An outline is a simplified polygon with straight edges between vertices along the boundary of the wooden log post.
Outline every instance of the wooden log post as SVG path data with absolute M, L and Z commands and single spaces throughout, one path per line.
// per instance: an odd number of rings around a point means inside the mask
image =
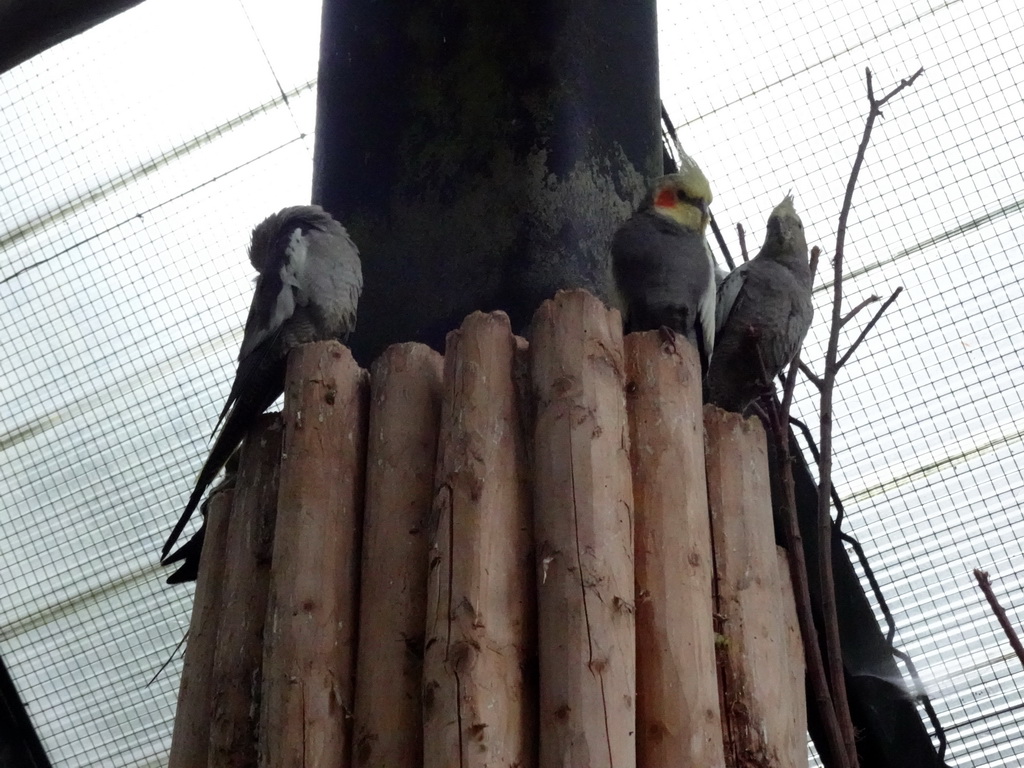
M 442 357 L 425 345 L 410 343 L 389 347 L 372 367 L 363 541 L 358 653 L 354 716 L 354 764 L 362 768 L 421 768 L 423 761 L 423 726 L 421 698 L 427 574 L 427 520 L 431 508 L 442 391 Z
M 706 489 L 700 361 L 696 349 L 682 338 L 667 342 L 658 331 L 626 336 L 627 404 L 630 421 L 630 450 L 635 508 L 637 708 L 637 763 L 645 768 L 724 765 L 713 620 L 713 561 Z
M 782 694 L 793 706 L 788 713 L 781 712 L 775 714 L 782 715 L 785 739 L 779 745 L 782 765 L 806 768 L 808 764 L 806 690 L 805 682 L 806 664 L 787 552 L 783 547 L 777 545 L 776 550 L 781 593 L 779 618 L 782 630 L 783 646 L 783 668 L 781 676 Z
M 285 390 L 284 435 L 265 642 L 260 749 L 260 765 L 268 768 L 303 766 L 334 768 L 349 765 L 354 679 L 360 531 L 368 400 L 368 378 L 342 344 L 332 341 L 301 346 L 289 355 Z
M 723 712 L 726 764 L 734 768 L 806 766 L 806 725 L 802 667 L 798 670 L 792 660 L 793 649 L 790 631 L 783 618 L 792 602 L 787 571 L 780 571 L 774 536 L 765 434 L 759 421 L 705 406 L 707 480 L 718 589 L 718 613 L 723 617 L 719 654 L 723 677 Z
M 276 513 L 283 427 L 279 413 L 260 416 L 248 435 L 242 449 L 224 556 L 219 625 L 212 677 L 212 710 L 208 765 L 218 768 L 247 768 L 256 765 L 259 721 L 259 703 L 262 678 L 263 640 L 270 578 L 271 554 Z
M 563 291 L 541 305 L 533 319 L 532 378 L 537 411 L 534 438 L 534 501 L 536 540 L 540 684 L 540 765 L 586 768 L 629 768 L 636 765 L 633 501 L 628 450 L 629 440 L 625 403 L 622 328 L 619 312 L 606 309 L 596 298 L 582 291 Z
M 210 499 L 207 513 L 205 537 L 201 553 L 187 644 L 185 650 L 176 713 L 168 762 L 169 768 L 206 768 L 212 707 L 211 698 L 212 674 L 217 637 L 222 576 L 224 569 L 224 550 L 234 491 L 226 490 L 214 494 Z
M 520 406 L 514 381 L 516 341 L 505 313 L 473 313 L 447 338 L 442 415 L 430 540 L 423 692 L 425 767 L 432 768 L 500 766 L 528 768 L 536 764 L 536 691 L 526 672 L 535 653 L 532 539 L 526 448 L 520 428 Z

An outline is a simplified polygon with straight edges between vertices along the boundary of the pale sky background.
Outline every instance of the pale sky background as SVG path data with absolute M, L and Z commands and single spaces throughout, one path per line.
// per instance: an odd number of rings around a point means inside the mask
M 0 647 L 54 766 L 164 766 L 181 662 L 145 687 L 187 628 L 192 591 L 165 587 L 155 556 L 187 495 L 230 381 L 252 285 L 245 249 L 250 227 L 275 209 L 309 199 L 319 19 L 318 2 L 271 3 L 266 0 L 151 1 L 0 76 L 0 295 L 5 333 L 0 340 L 0 552 Z M 760 245 L 767 213 L 791 187 L 811 238 L 830 255 L 839 207 L 866 110 L 863 70 L 871 64 L 879 94 L 923 64 L 926 74 L 888 107 L 875 132 L 858 188 L 847 244 L 849 302 L 906 289 L 842 375 L 836 410 L 836 484 L 847 505 L 847 530 L 861 540 L 897 623 L 896 643 L 914 657 L 950 741 L 946 761 L 955 766 L 1016 766 L 1023 751 L 1021 671 L 975 587 L 970 570 L 986 568 L 1012 619 L 1024 618 L 1020 510 L 1022 413 L 1020 239 L 1024 57 L 1018 47 L 1024 20 L 1015 2 L 766 2 L 661 3 L 662 93 L 685 145 L 713 182 L 715 214 L 737 252 L 734 224 L 744 223 L 750 248 Z M 805 356 L 815 369 L 822 360 L 827 296 L 822 292 Z M 814 422 L 815 402 L 805 389 L 795 407 Z

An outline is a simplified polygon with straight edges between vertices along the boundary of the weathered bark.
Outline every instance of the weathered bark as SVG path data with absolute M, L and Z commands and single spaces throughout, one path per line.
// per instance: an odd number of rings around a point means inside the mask
M 217 639 L 212 675 L 212 705 L 208 765 L 220 768 L 248 768 L 256 764 L 262 672 L 264 624 L 266 616 L 274 526 L 276 513 L 283 427 L 279 413 L 260 417 L 249 433 L 242 448 L 225 548 Z
M 354 720 L 354 765 L 364 768 L 420 768 L 423 763 L 423 722 L 421 698 L 427 574 L 427 519 L 431 508 L 442 391 L 442 360 L 439 354 L 420 344 L 402 344 L 388 348 L 372 367 L 359 629 Z
M 176 713 L 168 763 L 169 768 L 206 768 L 209 742 L 211 715 L 212 674 L 219 622 L 219 609 L 225 560 L 224 554 L 228 525 L 234 494 L 230 489 L 212 495 L 209 503 L 205 539 L 200 559 L 192 614 L 185 651 Z
M 705 407 L 707 481 L 718 590 L 717 601 L 722 623 L 719 657 L 723 675 L 723 712 L 726 764 L 732 768 L 793 768 L 806 763 L 804 699 L 799 683 L 803 678 L 803 670 L 792 663 L 791 629 L 789 625 L 793 605 L 788 572 L 779 570 L 779 558 L 774 541 L 771 493 L 765 433 L 759 421 L 709 406 Z
M 784 687 L 780 692 L 780 697 L 795 703 L 788 715 L 793 719 L 788 727 L 789 739 L 779 747 L 782 752 L 782 765 L 806 768 L 809 761 L 809 752 L 806 739 L 807 727 L 807 711 L 805 691 L 806 663 L 792 582 L 789 577 L 790 567 L 787 553 L 783 547 L 776 546 L 781 592 L 781 609 L 779 617 L 782 629 L 781 643 L 784 668 L 781 677 Z
M 339 768 L 349 765 L 353 700 L 359 560 L 358 548 L 363 496 L 368 383 L 365 371 L 360 370 L 346 348 L 334 341 L 304 345 L 289 354 L 283 415 L 285 426 L 271 574 L 271 593 L 265 635 L 263 687 L 260 740 L 260 764 L 269 768 L 300 766 Z
M 532 380 L 537 410 L 534 437 L 534 498 L 537 570 L 540 685 L 540 765 L 580 768 L 628 768 L 636 765 L 635 730 L 635 648 L 632 495 L 628 449 L 629 441 L 624 392 L 624 366 L 620 316 L 583 291 L 561 292 L 541 306 L 534 319 L 534 339 L 532 343 Z
M 535 656 L 535 599 L 527 457 L 520 424 L 521 412 L 515 381 L 516 342 L 505 314 L 472 314 L 449 336 L 445 359 L 444 398 L 431 530 L 424 678 L 425 767 L 430 768 L 499 766 L 528 768 L 536 762 L 536 687 L 527 673 Z
M 721 766 L 724 762 L 713 624 L 713 562 L 706 489 L 700 361 L 695 348 L 682 338 L 667 343 L 659 332 L 627 335 L 625 343 L 631 457 L 635 511 L 637 675 L 637 763 L 646 768 L 669 768 L 675 766 Z

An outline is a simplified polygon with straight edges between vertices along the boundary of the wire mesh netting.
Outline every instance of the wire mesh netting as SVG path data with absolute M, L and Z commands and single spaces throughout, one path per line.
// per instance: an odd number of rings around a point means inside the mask
M 0 235 L 0 287 L 5 333 L 0 340 L 0 490 L 4 573 L 0 589 L 0 648 L 53 764 L 61 766 L 164 764 L 181 662 L 146 684 L 186 630 L 191 590 L 165 587 L 155 554 L 184 503 L 230 381 L 252 283 L 244 251 L 251 226 L 279 207 L 309 199 L 320 4 L 236 0 L 149 2 L 0 76 L 0 188 L 4 197 Z M 923 65 L 925 76 L 890 104 L 875 129 L 855 198 L 847 242 L 848 306 L 901 285 L 906 289 L 841 375 L 836 412 L 836 482 L 847 508 L 846 530 L 859 539 L 897 624 L 896 645 L 911 653 L 949 739 L 947 762 L 959 766 L 1018 765 L 1022 672 L 970 576 L 973 567 L 987 569 L 1012 620 L 1022 615 L 1020 519 L 1022 413 L 1020 350 L 1022 287 L 1013 270 L 1019 244 L 1024 62 L 1018 43 L 1024 22 L 1020 9 L 1008 2 L 785 3 L 778 2 L 660 3 L 662 95 L 684 142 L 712 181 L 719 224 L 743 223 L 751 250 L 759 245 L 767 214 L 791 187 L 809 235 L 830 256 L 840 204 L 867 108 L 863 70 L 870 64 L 880 93 Z M 823 360 L 830 276 L 824 257 L 805 358 L 814 369 Z M 795 409 L 807 422 L 816 422 L 815 393 L 802 385 Z M 843 333 L 848 344 L 870 316 L 866 311 Z
M 702 5 L 661 5 L 663 95 L 684 140 L 713 182 L 718 223 L 745 225 L 748 247 L 757 251 L 768 211 L 792 187 L 809 236 L 830 257 L 845 188 L 867 113 L 864 66 L 871 66 L 878 97 L 924 65 L 924 76 L 889 104 L 872 134 L 847 231 L 845 288 L 848 309 L 873 294 L 884 298 L 899 285 L 905 289 L 840 376 L 837 394 L 834 479 L 847 507 L 845 529 L 861 542 L 898 628 L 894 642 L 913 657 L 949 740 L 947 761 L 954 765 L 995 766 L 1020 764 L 1021 669 L 970 575 L 976 566 L 990 571 L 1011 618 L 1023 604 L 1020 577 L 1021 408 L 1020 319 L 1022 285 L 1013 267 L 1020 254 L 1022 133 L 1020 9 L 1008 3 L 797 3 Z M 824 360 L 832 282 L 829 262 L 823 258 L 816 290 L 816 316 L 803 357 L 819 374 Z M 809 423 L 817 423 L 817 393 L 805 382 L 798 391 L 795 412 Z M 699 29 L 677 63 L 663 55 L 688 29 Z M 866 310 L 843 333 L 849 345 L 872 315 Z M 730 250 L 739 253 L 738 237 L 731 231 Z
M 2 406 L 3 592 L 0 601 L 0 647 L 51 761 L 58 766 L 165 765 L 181 661 L 146 686 L 187 628 L 192 591 L 163 585 L 155 557 L 206 449 L 206 440 L 230 379 L 251 290 L 251 270 L 244 255 L 250 227 L 269 212 L 309 197 L 319 22 L 318 3 L 173 3 L 155 0 L 130 11 L 0 77 L 0 185 L 4 198 L 0 244 L 0 292 L 6 333 L 0 342 Z

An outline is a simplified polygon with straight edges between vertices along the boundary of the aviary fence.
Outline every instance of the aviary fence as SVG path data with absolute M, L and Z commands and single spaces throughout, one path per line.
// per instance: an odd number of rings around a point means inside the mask
M 765 436 L 759 423 L 702 405 L 698 360 L 690 344 L 656 332 L 622 336 L 620 316 L 583 291 L 569 291 L 543 304 L 533 319 L 531 344 L 513 335 L 506 315 L 473 313 L 448 337 L 445 357 L 417 343 L 388 348 L 368 373 L 335 341 L 302 347 L 289 358 L 284 413 L 264 416 L 243 447 L 237 484 L 211 501 L 169 761 L 171 768 L 209 766 L 446 768 L 452 766 L 644 766 L 802 766 L 807 764 L 803 657 L 784 552 L 774 542 Z

